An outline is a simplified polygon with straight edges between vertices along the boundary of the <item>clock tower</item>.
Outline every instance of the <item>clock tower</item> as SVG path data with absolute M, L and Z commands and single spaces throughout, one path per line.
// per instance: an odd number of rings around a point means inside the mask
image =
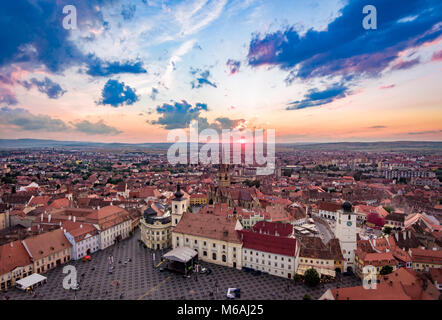
M 339 239 L 340 245 L 344 260 L 344 271 L 348 271 L 349 267 L 353 272 L 355 269 L 355 251 L 357 247 L 356 232 L 356 220 L 357 214 L 354 213 L 352 209 L 352 205 L 347 201 L 342 204 L 342 209 L 338 210 L 337 215 L 335 234 L 336 238 Z

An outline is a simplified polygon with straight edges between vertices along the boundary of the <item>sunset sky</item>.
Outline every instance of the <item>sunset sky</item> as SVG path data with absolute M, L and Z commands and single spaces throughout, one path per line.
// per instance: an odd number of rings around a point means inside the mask
M 276 129 L 277 142 L 391 141 L 398 140 L 442 140 L 442 1 L 436 0 L 381 1 L 305 0 L 268 1 L 248 0 L 220 1 L 200 0 L 175 1 L 145 0 L 124 1 L 112 0 L 17 0 L 0 2 L 0 139 L 27 138 L 113 142 L 165 142 L 168 130 L 188 127 L 191 120 L 198 120 L 200 128 L 251 128 Z M 377 8 L 377 30 L 364 30 L 362 9 L 367 3 Z M 77 30 L 63 29 L 63 6 L 73 4 L 77 12 Z

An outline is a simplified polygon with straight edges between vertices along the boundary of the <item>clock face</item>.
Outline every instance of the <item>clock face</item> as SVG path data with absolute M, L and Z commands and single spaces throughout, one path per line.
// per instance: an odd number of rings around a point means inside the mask
M 353 224 L 351 223 L 353 222 L 349 221 L 347 222 L 347 226 L 351 227 L 350 226 Z

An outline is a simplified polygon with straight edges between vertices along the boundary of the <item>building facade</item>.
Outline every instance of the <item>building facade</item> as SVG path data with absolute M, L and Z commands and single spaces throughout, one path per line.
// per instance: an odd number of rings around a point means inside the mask
M 345 271 L 354 271 L 355 255 L 355 251 L 357 248 L 356 223 L 357 216 L 352 209 L 352 205 L 348 202 L 344 202 L 341 210 L 338 210 L 337 215 L 337 219 L 335 228 L 335 236 L 339 241 L 342 252 L 344 259 L 344 267 Z
M 205 214 L 191 213 L 188 212 L 183 214 L 178 224 L 172 231 L 172 246 L 174 249 L 178 247 L 188 247 L 197 251 L 200 260 L 228 267 L 241 269 L 242 265 L 241 249 L 242 244 L 237 231 L 242 228 L 241 224 L 235 218 L 223 217 Z

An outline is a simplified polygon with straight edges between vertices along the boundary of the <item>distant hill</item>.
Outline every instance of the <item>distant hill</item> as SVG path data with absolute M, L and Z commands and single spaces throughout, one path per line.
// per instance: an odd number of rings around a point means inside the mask
M 95 149 L 167 149 L 170 145 L 170 143 L 142 143 L 138 144 L 120 143 L 109 143 L 93 142 L 71 141 L 46 140 L 40 139 L 0 139 L 0 149 L 32 149 L 53 148 L 74 149 L 78 148 Z
M 312 150 L 335 151 L 364 151 L 383 152 L 414 151 L 442 151 L 442 142 L 424 141 L 394 141 L 392 142 L 347 142 L 325 143 L 287 144 L 281 144 L 278 146 L 287 148 L 288 147 L 298 150 Z
M 422 141 L 396 141 L 394 142 L 348 142 L 326 143 L 300 143 L 276 144 L 276 151 L 299 150 L 345 151 L 399 152 L 400 151 L 442 151 L 442 142 Z M 93 142 L 71 141 L 46 140 L 42 139 L 0 139 L 0 149 L 39 149 L 50 148 L 73 149 L 96 149 L 119 150 L 166 150 L 172 143 L 109 143 Z

